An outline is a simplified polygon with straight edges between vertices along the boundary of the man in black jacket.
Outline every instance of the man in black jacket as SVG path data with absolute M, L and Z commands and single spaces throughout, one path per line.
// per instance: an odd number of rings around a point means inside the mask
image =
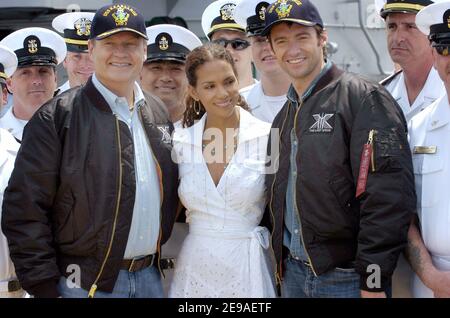
M 173 126 L 168 123 L 167 113 L 162 112 L 163 106 L 144 94 L 136 82 L 146 56 L 146 31 L 143 17 L 132 6 L 116 4 L 100 8 L 94 16 L 89 44 L 89 53 L 94 63 L 95 73 L 84 86 L 66 91 L 42 106 L 26 126 L 21 150 L 4 197 L 2 227 L 8 239 L 11 255 L 20 282 L 25 290 L 36 297 L 159 297 L 163 295 L 159 264 L 160 247 L 168 239 L 176 216 L 177 198 L 177 167 L 171 159 L 171 144 L 170 133 Z
M 278 138 L 278 149 L 268 148 L 274 170 L 267 175 L 269 202 L 265 218 L 272 223 L 272 244 L 277 262 L 277 276 L 284 297 L 385 297 L 390 285 L 390 279 L 400 252 L 405 246 L 408 226 L 415 203 L 415 196 L 411 157 L 408 147 L 405 121 L 400 109 L 389 93 L 380 86 L 340 70 L 325 58 L 324 49 L 327 39 L 322 20 L 315 6 L 309 0 L 278 0 L 266 10 L 266 27 L 264 31 L 281 66 L 292 79 L 287 102 L 274 120 L 271 139 Z

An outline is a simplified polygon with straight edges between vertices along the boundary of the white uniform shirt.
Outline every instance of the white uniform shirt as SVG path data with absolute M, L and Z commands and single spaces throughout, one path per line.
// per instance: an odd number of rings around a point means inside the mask
M 248 96 L 248 95 L 251 89 L 258 83 L 260 82 L 255 79 L 254 78 L 254 83 L 248 86 L 244 87 L 239 90 L 239 93 L 243 96 L 246 101 Z
M 0 128 L 6 129 L 9 132 L 18 140 L 21 141 L 22 139 L 23 132 L 25 125 L 29 122 L 26 120 L 22 120 L 15 117 L 13 113 L 13 107 L 10 107 L 3 117 L 0 118 Z
M 417 210 L 420 221 L 422 237 L 425 245 L 430 253 L 434 264 L 440 270 L 450 270 L 450 196 L 448 192 L 450 188 L 450 108 L 446 94 L 415 117 L 409 122 L 409 139 L 412 152 L 417 196 Z M 432 292 L 421 283 L 417 276 L 414 281 L 413 293 L 415 297 L 433 297 Z M 420 150 L 416 147 L 425 147 Z
M 58 95 L 65 91 L 69 90 L 71 88 L 70 85 L 69 81 L 67 80 L 65 83 L 58 88 L 59 92 L 58 90 Z
M 275 117 L 281 109 L 285 103 L 287 99 L 286 94 L 281 96 L 269 96 L 265 95 L 263 91 L 262 84 L 259 82 L 253 86 L 248 95 L 246 99 L 247 102 L 250 107 L 252 115 L 261 120 L 267 122 L 272 123 Z
M 445 93 L 445 88 L 436 70 L 432 66 L 424 86 L 412 105 L 410 105 L 406 88 L 403 71 L 385 87 L 391 94 L 400 106 L 405 116 L 407 123 L 415 115 L 420 112 Z
M 7 186 L 11 173 L 14 167 L 14 162 L 20 145 L 16 141 L 13 136 L 3 129 L 0 129 L 0 212 L 2 207 L 4 191 Z M 2 231 L 0 229 L 0 283 L 16 279 L 14 266 L 10 258 L 10 255 L 7 240 Z M 0 221 L 1 222 L 2 213 L 0 213 Z

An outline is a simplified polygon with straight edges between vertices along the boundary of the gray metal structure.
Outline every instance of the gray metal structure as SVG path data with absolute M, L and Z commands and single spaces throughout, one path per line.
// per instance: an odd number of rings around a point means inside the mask
M 373 79 L 379 80 L 393 71 L 393 66 L 387 51 L 384 23 L 375 10 L 373 0 L 313 0 L 321 13 L 329 34 L 329 40 L 333 42 L 332 51 L 337 47 L 337 51 L 332 54 L 330 58 L 343 69 L 362 74 Z M 190 29 L 204 40 L 206 40 L 203 34 L 200 21 L 203 10 L 212 0 L 149 0 L 145 1 L 129 0 L 120 1 L 116 0 L 2 0 L 0 4 L 0 39 L 12 31 L 29 26 L 38 26 L 50 28 L 51 20 L 57 15 L 67 11 L 82 10 L 93 11 L 102 6 L 109 3 L 128 3 L 140 9 L 145 15 L 148 20 L 157 16 L 182 17 L 187 23 Z

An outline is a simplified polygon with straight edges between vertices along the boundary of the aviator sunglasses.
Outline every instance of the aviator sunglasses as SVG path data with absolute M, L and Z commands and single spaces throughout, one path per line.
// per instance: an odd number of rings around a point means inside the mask
M 231 40 L 223 39 L 216 39 L 218 40 L 213 40 L 212 42 L 222 46 L 225 48 L 230 44 L 233 49 L 238 51 L 243 50 L 250 46 L 250 44 L 247 40 L 241 39 L 235 39 Z

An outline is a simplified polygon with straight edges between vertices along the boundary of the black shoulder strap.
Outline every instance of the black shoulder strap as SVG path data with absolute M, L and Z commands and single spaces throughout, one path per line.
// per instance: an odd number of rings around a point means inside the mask
M 390 84 L 397 76 L 398 75 L 404 71 L 400 69 L 401 70 L 399 70 L 395 72 L 391 75 L 380 81 L 379 84 L 383 85 L 381 86 L 386 86 Z

